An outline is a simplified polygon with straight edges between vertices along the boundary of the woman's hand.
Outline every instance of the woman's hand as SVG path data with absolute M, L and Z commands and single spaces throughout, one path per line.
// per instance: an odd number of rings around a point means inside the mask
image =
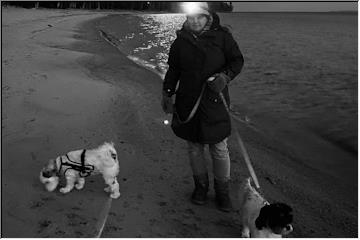
M 217 73 L 210 77 L 207 82 L 208 82 L 208 85 L 211 90 L 217 93 L 220 93 L 226 86 L 230 81 L 231 80 L 229 76 L 228 76 L 224 73 L 220 72 L 222 73 Z
M 163 94 L 161 104 L 163 110 L 166 114 L 170 114 L 173 113 L 173 102 L 172 97 L 167 94 L 168 93 L 163 92 Z

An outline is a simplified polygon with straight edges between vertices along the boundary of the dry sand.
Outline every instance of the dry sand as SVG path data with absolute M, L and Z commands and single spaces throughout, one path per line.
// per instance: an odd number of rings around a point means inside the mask
M 241 229 L 237 191 L 240 183 L 248 174 L 234 139 L 230 137 L 230 148 L 232 160 L 232 196 L 235 210 L 230 214 L 217 211 L 214 204 L 214 192 L 210 191 L 208 204 L 200 207 L 192 205 L 189 200 L 193 185 L 184 142 L 174 136 L 169 127 L 165 127 L 162 122 L 165 117 L 160 108 L 161 82 L 158 76 L 134 64 L 101 38 L 98 32 L 98 17 L 107 16 L 109 12 L 38 10 L 7 8 L 2 11 L 2 200 L 2 237 L 92 237 L 100 213 L 108 197 L 102 189 L 104 185 L 100 176 L 89 177 L 84 189 L 64 195 L 58 192 L 47 193 L 38 180 L 38 173 L 48 159 L 75 149 L 95 147 L 105 141 L 114 141 L 119 155 L 121 169 L 119 177 L 121 197 L 113 202 L 102 237 L 240 237 Z M 262 191 L 269 201 L 285 201 L 293 207 L 295 217 L 293 237 L 357 237 L 357 166 L 356 157 L 309 133 L 294 136 L 291 131 L 278 134 L 273 130 L 261 134 L 241 124 L 239 128 L 252 159 L 262 187 Z M 277 125 L 277 119 L 272 124 L 268 119 L 262 124 Z

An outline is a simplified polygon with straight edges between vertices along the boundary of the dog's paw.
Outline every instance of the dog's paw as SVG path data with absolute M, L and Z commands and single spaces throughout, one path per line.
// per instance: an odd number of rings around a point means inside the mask
M 241 238 L 250 238 L 250 235 L 249 231 L 242 231 Z
M 110 196 L 111 198 L 116 199 L 119 197 L 120 197 L 121 193 L 120 195 L 120 192 L 114 192 L 116 193 L 112 193 Z
M 65 194 L 66 193 L 70 192 L 70 189 L 69 189 L 65 187 L 64 188 L 60 188 L 59 190 L 60 192 Z
M 75 183 L 75 188 L 78 190 L 80 190 L 84 188 L 84 184 L 83 183 L 79 184 L 81 183 L 77 183 L 76 185 Z
M 105 193 L 106 192 L 110 192 L 111 191 L 111 187 L 109 186 L 108 186 L 104 188 Z

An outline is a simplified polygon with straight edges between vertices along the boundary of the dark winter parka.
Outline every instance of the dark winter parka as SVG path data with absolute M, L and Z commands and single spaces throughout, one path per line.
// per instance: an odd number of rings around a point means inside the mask
M 175 93 L 176 85 L 179 84 L 176 92 L 175 109 L 179 118 L 183 121 L 188 117 L 196 102 L 200 94 L 203 85 L 209 77 L 216 73 L 224 72 L 232 79 L 239 74 L 243 66 L 244 60 L 237 44 L 228 30 L 220 26 L 219 17 L 213 12 L 213 22 L 209 30 L 196 37 L 185 27 L 177 32 L 177 37 L 171 46 L 168 60 L 169 68 L 166 74 L 163 86 L 163 90 L 171 94 Z M 218 93 L 212 91 L 210 88 L 206 87 L 199 106 L 193 118 L 187 123 L 178 125 L 172 124 L 172 129 L 177 136 L 188 141 L 206 144 L 214 144 L 221 141 L 230 135 L 231 131 L 230 117 L 227 112 Z M 229 106 L 230 103 L 228 86 L 222 92 Z M 174 113 L 173 118 L 176 117 Z

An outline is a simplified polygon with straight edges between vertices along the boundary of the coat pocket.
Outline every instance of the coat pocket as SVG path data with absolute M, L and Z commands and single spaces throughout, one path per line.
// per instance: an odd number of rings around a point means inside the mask
M 208 123 L 215 123 L 229 121 L 229 117 L 222 99 L 219 94 L 215 93 L 210 90 L 205 90 L 204 95 L 200 105 L 200 109 L 202 113 L 203 118 L 202 120 Z

